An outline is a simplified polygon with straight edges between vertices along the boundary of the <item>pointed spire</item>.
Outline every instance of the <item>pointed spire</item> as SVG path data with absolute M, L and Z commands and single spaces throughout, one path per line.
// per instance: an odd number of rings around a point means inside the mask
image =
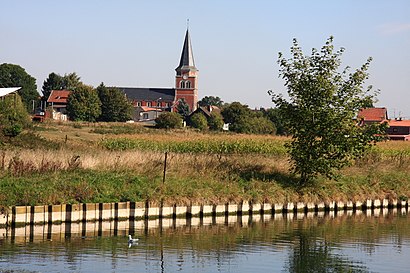
M 197 70 L 195 66 L 193 55 L 188 26 L 187 24 L 187 29 L 186 31 L 184 43 L 182 51 L 179 65 L 176 69 L 177 73 L 177 75 L 181 75 L 181 71 L 195 71 Z

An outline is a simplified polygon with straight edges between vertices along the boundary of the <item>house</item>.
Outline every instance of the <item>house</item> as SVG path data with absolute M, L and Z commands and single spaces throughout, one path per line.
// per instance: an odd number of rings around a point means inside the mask
M 67 110 L 66 112 L 67 102 L 68 98 L 72 91 L 68 90 L 52 90 L 47 100 L 47 107 L 51 107 L 52 117 L 53 119 L 58 120 L 66 121 L 67 119 Z
M 199 112 L 200 113 L 204 114 L 204 116 L 208 119 L 210 118 L 212 113 L 215 112 L 220 114 L 221 113 L 221 109 L 219 107 L 215 106 L 200 106 L 193 112 L 192 112 L 190 116 L 192 116 L 194 114 Z
M 381 123 L 388 120 L 387 108 L 383 107 L 381 108 L 366 108 L 360 109 L 358 115 L 357 114 L 357 119 L 362 125 L 366 124 L 377 123 Z
M 145 107 L 158 109 L 162 111 L 175 111 L 179 101 L 182 99 L 187 103 L 191 112 L 196 111 L 198 100 L 198 71 L 195 65 L 189 31 L 187 28 L 185 35 L 185 37 L 179 64 L 175 71 L 176 71 L 175 82 L 175 87 L 171 88 L 149 88 L 127 87 L 116 87 L 122 91 L 135 107 L 134 118 L 133 116 L 134 121 L 140 121 L 141 112 L 145 108 L 137 108 L 140 107 Z
M 134 121 L 137 121 L 146 123 L 155 124 L 155 119 L 161 114 L 163 110 L 160 108 L 156 107 L 140 106 L 139 106 L 134 108 L 135 110 L 134 117 Z
M 389 128 L 387 129 L 387 133 L 390 140 L 400 140 L 409 141 L 410 139 L 410 120 L 403 120 L 400 118 L 401 119 L 397 119 L 388 121 Z

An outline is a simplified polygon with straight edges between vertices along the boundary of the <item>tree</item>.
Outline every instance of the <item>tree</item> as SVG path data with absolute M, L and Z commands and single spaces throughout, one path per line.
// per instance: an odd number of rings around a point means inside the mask
M 177 105 L 176 110 L 177 108 L 177 113 L 181 115 L 184 120 L 186 120 L 190 113 L 189 105 L 186 102 L 184 98 L 180 98 L 182 99 L 179 99 Z
M 213 96 L 206 96 L 203 98 L 198 102 L 199 106 L 213 106 L 222 107 L 224 102 L 221 99 L 221 98 Z
M 155 119 L 155 120 L 157 128 L 170 129 L 177 128 L 181 128 L 182 126 L 182 122 L 183 122 L 182 118 L 178 113 L 172 112 L 165 112 L 161 114 Z
M 80 80 L 80 77 L 74 72 L 62 76 L 53 72 L 51 73 L 50 73 L 48 77 L 43 83 L 42 90 L 43 96 L 46 100 L 47 99 L 51 93 L 52 90 L 60 90 L 64 89 L 67 90 L 74 91 L 83 84 Z
M 132 119 L 133 105 L 128 101 L 123 92 L 122 92 L 117 88 L 107 88 L 102 82 L 97 88 L 98 96 L 101 102 L 101 114 L 99 120 L 107 122 L 124 122 Z
M 84 121 L 95 122 L 101 113 L 101 103 L 99 98 L 95 89 L 90 86 L 84 85 L 80 85 L 76 90 L 72 92 L 68 98 L 67 103 L 67 113 L 70 119 L 76 121 Z
M 365 106 L 375 98 L 375 94 L 371 93 L 371 86 L 364 90 L 363 83 L 369 77 L 367 72 L 371 59 L 370 57 L 363 66 L 351 74 L 348 67 L 339 73 L 343 48 L 335 52 L 332 37 L 330 37 L 320 51 L 313 49 L 311 56 L 305 56 L 295 38 L 291 47 L 292 59 L 286 59 L 279 53 L 280 76 L 285 80 L 285 86 L 288 92 L 289 100 L 285 100 L 282 96 L 269 91 L 273 101 L 284 114 L 285 124 L 292 136 L 292 140 L 287 147 L 293 164 L 291 169 L 300 175 L 300 187 L 305 185 L 318 175 L 324 175 L 329 178 L 333 178 L 337 170 L 351 163 L 353 159 L 363 156 L 364 152 L 376 141 L 381 140 L 377 137 L 384 134 L 384 126 L 379 125 L 359 127 L 354 119 L 359 109 Z
M 222 130 L 224 123 L 222 116 L 220 113 L 212 111 L 211 115 L 208 120 L 209 129 L 214 131 L 218 131 Z
M 262 112 L 264 116 L 268 118 L 274 125 L 276 129 L 276 134 L 279 135 L 287 135 L 287 128 L 285 127 L 283 119 L 284 119 L 280 110 L 281 109 L 275 108 L 270 108 L 268 109 L 261 109 Z
M 223 108 L 221 112 L 222 115 L 225 123 L 228 123 L 233 124 L 237 122 L 241 119 L 243 118 L 252 116 L 252 112 L 251 111 L 248 107 L 247 105 L 243 105 L 239 102 L 232 102 L 232 103 Z
M 48 77 L 43 83 L 42 90 L 43 96 L 46 100 L 50 95 L 52 90 L 58 90 L 63 89 L 63 80 L 64 80 L 62 76 L 53 72 L 51 73 L 50 73 Z
M 207 129 L 208 127 L 208 122 L 206 117 L 202 113 L 198 112 L 194 114 L 190 117 L 190 125 L 195 128 L 199 129 L 202 131 Z
M 274 125 L 270 120 L 265 117 L 251 116 L 252 117 L 244 118 L 240 119 L 231 125 L 230 126 L 230 130 L 231 130 L 238 133 L 251 134 L 273 134 L 277 131 Z
M 17 136 L 21 132 L 24 127 L 28 126 L 30 122 L 28 113 L 19 95 L 17 94 L 10 94 L 0 99 L 0 127 L 3 134 L 7 136 Z
M 4 63 L 0 65 L 0 87 L 22 87 L 18 92 L 24 105 L 28 111 L 31 111 L 33 107 L 33 101 L 38 101 L 39 95 L 37 91 L 36 79 L 27 73 L 24 68 L 18 65 Z

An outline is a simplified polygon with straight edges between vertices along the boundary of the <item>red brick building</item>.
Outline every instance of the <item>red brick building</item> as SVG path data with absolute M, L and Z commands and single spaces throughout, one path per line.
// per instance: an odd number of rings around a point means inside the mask
M 141 121 L 140 117 L 142 116 L 141 107 L 152 107 L 162 111 L 176 111 L 176 107 L 180 99 L 183 99 L 187 103 L 191 112 L 196 111 L 198 100 L 198 71 L 195 65 L 189 31 L 187 28 L 179 64 L 175 71 L 176 71 L 175 88 L 146 88 L 124 87 L 118 87 L 135 106 L 134 121 Z

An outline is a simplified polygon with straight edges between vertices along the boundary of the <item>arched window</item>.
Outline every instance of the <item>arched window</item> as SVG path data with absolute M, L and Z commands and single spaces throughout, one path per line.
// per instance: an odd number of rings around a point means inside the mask
M 147 102 L 147 107 L 151 107 L 152 105 L 152 103 L 151 102 Z
M 185 88 L 185 81 L 181 81 L 180 84 L 180 88 Z
M 161 107 L 161 102 L 158 101 L 157 103 L 157 107 Z
M 191 82 L 190 81 L 186 81 L 185 86 L 187 88 L 191 88 Z
M 137 107 L 140 107 L 141 106 L 141 102 L 139 100 L 136 104 Z

